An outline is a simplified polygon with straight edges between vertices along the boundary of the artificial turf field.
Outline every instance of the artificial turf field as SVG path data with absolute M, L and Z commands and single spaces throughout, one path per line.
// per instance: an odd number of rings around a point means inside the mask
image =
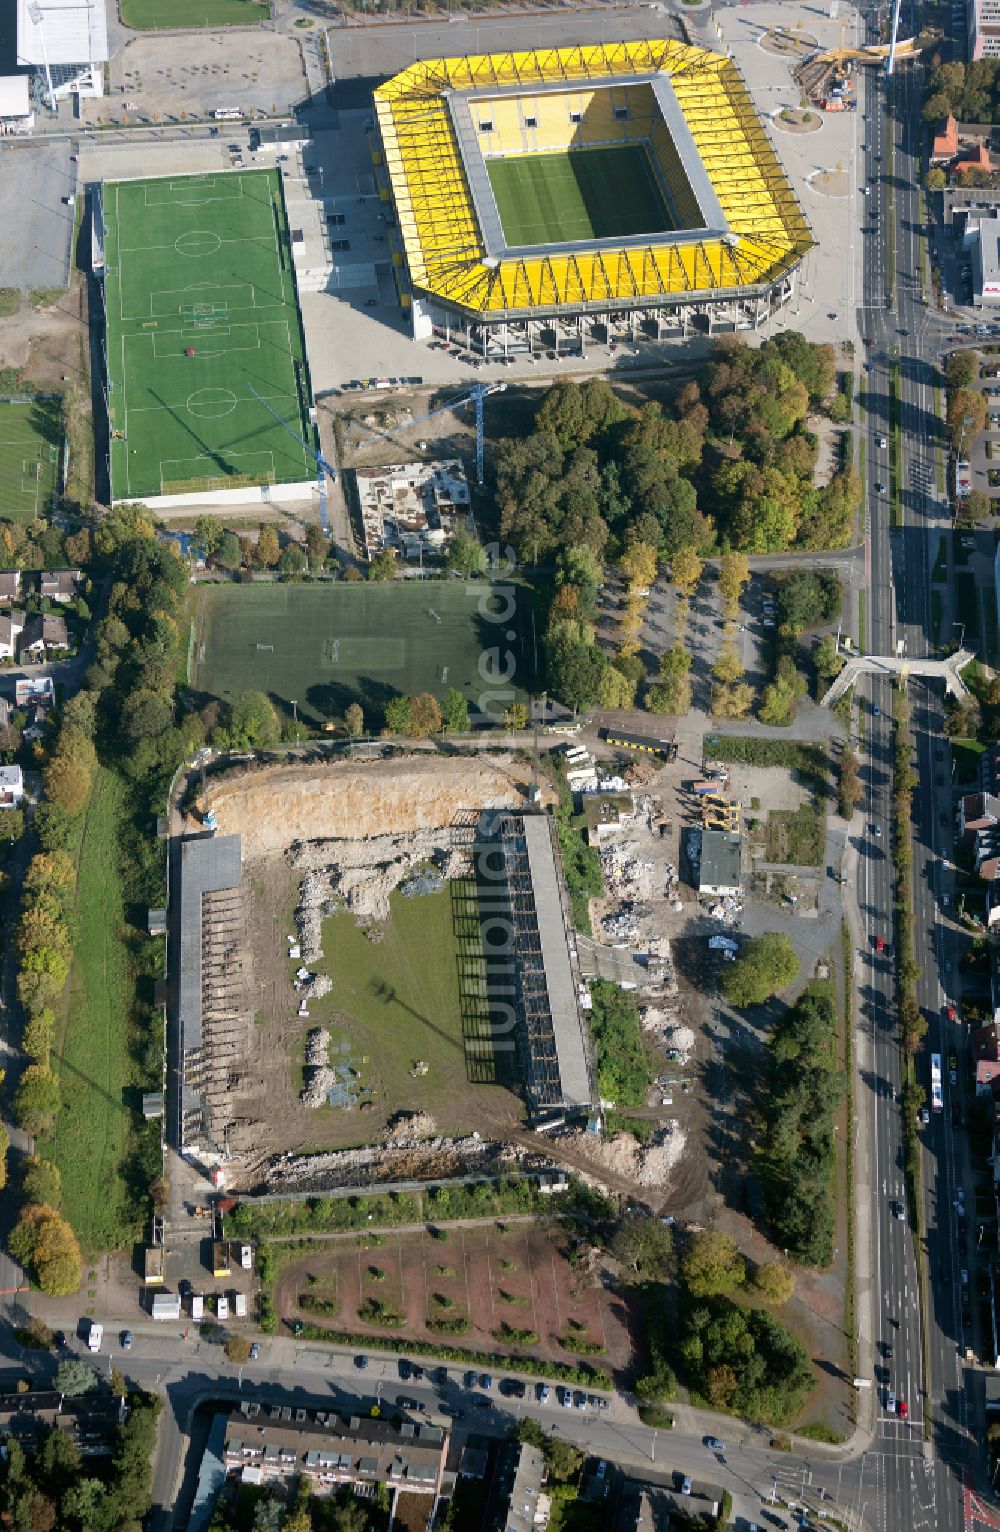
M 472 712 L 488 711 L 497 719 L 510 701 L 525 701 L 534 683 L 532 593 L 506 583 L 496 595 L 485 582 L 414 582 L 332 582 L 315 585 L 204 586 L 197 597 L 189 683 L 196 692 L 229 699 L 247 691 L 261 691 L 288 715 L 295 698 L 300 717 L 314 724 L 341 717 L 350 702 L 361 703 L 369 731 L 380 725 L 383 706 L 392 696 L 429 692 L 441 701 L 450 687 L 463 691 Z M 490 678 L 511 671 L 510 686 Z
M 251 385 L 297 434 L 314 444 L 301 322 L 294 283 L 286 212 L 278 172 L 254 171 L 105 184 L 104 190 L 106 268 L 105 287 L 113 497 L 120 500 L 233 488 L 246 484 L 298 483 L 315 477 L 313 460 L 250 392 Z
M 673 225 L 644 146 L 638 143 L 610 147 L 498 157 L 487 160 L 487 170 L 507 245 L 512 247 L 623 237 L 672 229 Z
M 60 405 L 57 399 L 39 398 L 31 401 L 13 403 L 0 401 L 0 518 L 30 521 L 45 515 L 50 509 L 57 478 L 62 435 Z

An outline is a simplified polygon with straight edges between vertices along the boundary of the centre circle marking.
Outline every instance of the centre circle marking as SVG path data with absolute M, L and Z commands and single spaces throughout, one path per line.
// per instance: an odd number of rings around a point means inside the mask
M 179 254 L 193 258 L 202 257 L 216 253 L 221 247 L 222 240 L 215 232 L 204 230 L 189 230 L 178 236 L 174 243 L 174 247 Z
M 238 402 L 236 396 L 231 390 L 221 387 L 208 387 L 196 391 L 189 396 L 187 402 L 187 410 L 193 417 L 206 419 L 221 418 L 233 412 Z

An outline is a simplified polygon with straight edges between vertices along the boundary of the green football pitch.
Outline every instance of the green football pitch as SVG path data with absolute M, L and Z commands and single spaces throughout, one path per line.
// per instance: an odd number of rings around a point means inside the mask
M 246 691 L 262 691 L 288 715 L 294 698 L 300 717 L 316 724 L 341 717 L 350 702 L 361 703 L 369 729 L 379 727 L 384 704 L 394 696 L 429 692 L 441 701 L 452 686 L 464 693 L 472 713 L 485 712 L 496 718 L 511 701 L 526 701 L 534 682 L 532 594 L 522 587 L 507 585 L 494 591 L 486 582 L 426 582 L 412 581 L 295 585 L 205 586 L 199 592 L 191 649 L 190 684 L 196 692 L 230 699 Z M 495 678 L 510 674 L 509 684 Z
M 57 480 L 62 435 L 60 405 L 57 399 L 41 398 L 17 403 L 0 401 L 0 518 L 31 521 L 46 514 L 50 508 Z
M 310 397 L 284 201 L 277 171 L 254 171 L 106 184 L 104 188 L 106 329 L 113 497 L 120 500 L 236 488 L 242 485 L 299 483 L 315 476 L 314 461 L 250 391 L 255 389 L 296 434 L 315 444 L 308 413 Z
M 537 154 L 519 154 L 487 160 L 487 170 L 507 245 L 512 247 L 626 237 L 671 229 L 673 225 L 643 144 L 626 145 Z
M 266 0 L 121 0 L 120 7 L 121 20 L 125 25 L 138 29 L 190 27 L 243 26 L 258 24 L 268 19 L 271 10 Z

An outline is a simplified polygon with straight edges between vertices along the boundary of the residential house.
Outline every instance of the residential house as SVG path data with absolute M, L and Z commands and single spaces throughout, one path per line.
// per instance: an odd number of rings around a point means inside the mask
M 54 682 L 52 676 L 19 677 L 15 681 L 15 706 L 19 709 L 28 709 L 33 707 L 50 708 L 54 706 L 55 698 Z
M 484 1522 L 487 1532 L 531 1532 L 548 1527 L 552 1504 L 542 1488 L 546 1477 L 545 1459 L 539 1449 L 524 1443 L 508 1442 L 499 1451 Z
M 24 797 L 24 786 L 22 768 L 18 765 L 0 766 L 0 809 L 19 808 Z
M 977 1060 L 981 1059 L 994 1060 L 1000 1059 L 1000 1023 L 995 1021 L 973 1030 L 971 1037 L 974 1055 Z
M 979 758 L 979 781 L 981 791 L 985 793 L 1000 793 L 1000 745 L 995 744 L 983 751 Z
M 52 1429 L 67 1431 L 84 1457 L 111 1456 L 118 1427 L 128 1416 L 125 1400 L 95 1393 L 74 1397 L 66 1397 L 53 1390 L 0 1395 L 0 1441 L 15 1439 L 29 1452 L 36 1450 Z
M 966 794 L 961 798 L 959 808 L 959 833 L 963 844 L 970 845 L 979 831 L 993 829 L 1000 825 L 1000 797 L 989 792 Z
M 29 655 L 43 657 L 49 651 L 67 651 L 70 647 L 69 636 L 65 620 L 61 615 L 39 614 L 28 619 L 24 628 L 20 649 L 21 656 Z
M 19 596 L 21 588 L 21 571 L 0 571 L 0 602 L 14 602 Z
M 17 653 L 18 639 L 23 630 L 25 622 L 25 613 L 15 610 L 8 613 L 0 614 L 0 659 L 14 659 Z
M 982 829 L 976 832 L 974 839 L 974 863 L 976 871 L 983 881 L 990 882 L 1000 876 L 1000 827 Z
M 1000 1060 L 981 1059 L 977 1061 L 976 1070 L 976 1096 L 988 1097 L 992 1095 L 993 1082 L 1000 1079 Z
M 375 1485 L 387 1484 L 391 1491 L 427 1497 L 428 1521 L 437 1496 L 441 1493 L 450 1436 L 442 1427 L 407 1422 L 398 1427 L 386 1420 L 276 1405 L 270 1406 L 247 1402 L 227 1422 L 223 1459 L 228 1474 L 237 1474 L 244 1483 L 258 1484 L 307 1479 L 316 1493 L 333 1492 L 344 1485 L 356 1485 L 360 1493 L 373 1494 Z
M 66 570 L 44 571 L 39 576 L 39 590 L 42 597 L 65 604 L 74 599 L 82 579 L 81 571 L 72 569 Z

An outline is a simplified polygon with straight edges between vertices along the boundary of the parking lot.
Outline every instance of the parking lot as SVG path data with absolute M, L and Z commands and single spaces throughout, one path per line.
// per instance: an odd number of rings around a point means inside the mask
M 3 142 L 2 157 L 5 203 L 10 211 L 16 209 L 16 216 L 7 216 L 0 227 L 0 286 L 36 289 L 68 286 L 75 207 L 63 201 L 77 190 L 77 167 L 70 157 L 74 149 L 69 143 L 40 140 L 15 141 L 8 139 Z

